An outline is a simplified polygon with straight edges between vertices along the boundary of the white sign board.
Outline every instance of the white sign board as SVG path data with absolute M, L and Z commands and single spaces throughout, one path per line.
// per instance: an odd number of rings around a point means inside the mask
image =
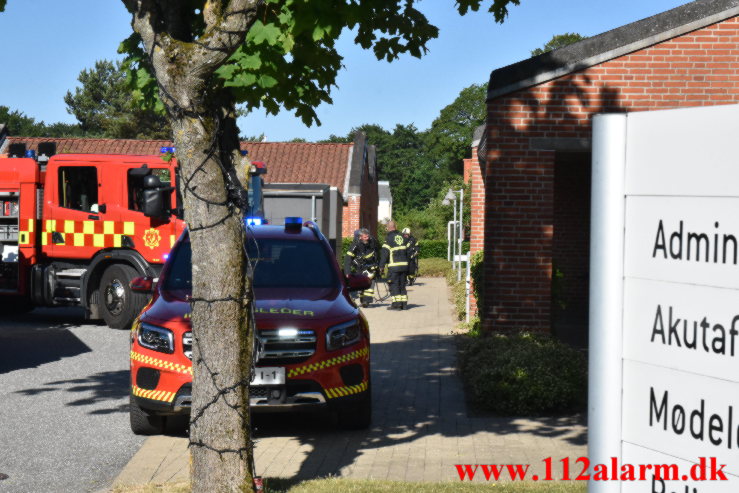
M 593 177 L 592 206 L 589 419 L 589 457 L 592 467 L 617 459 L 621 474 L 617 480 L 589 482 L 590 492 L 699 493 L 739 492 L 739 148 L 739 105 L 596 116 L 593 128 Z M 644 469 L 643 479 L 629 477 L 629 468 Z

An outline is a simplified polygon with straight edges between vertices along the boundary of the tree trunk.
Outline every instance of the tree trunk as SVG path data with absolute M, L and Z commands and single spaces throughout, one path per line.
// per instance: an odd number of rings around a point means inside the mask
M 246 162 L 239 153 L 234 103 L 228 92 L 213 82 L 213 73 L 243 42 L 247 31 L 254 21 L 259 0 L 212 0 L 205 3 L 202 14 L 206 30 L 197 36 L 190 32 L 190 21 L 185 10 L 177 8 L 179 0 L 123 0 L 133 17 L 132 26 L 141 37 L 159 86 L 160 97 L 170 117 L 181 179 L 181 188 L 192 247 L 192 280 L 193 382 L 190 439 L 192 492 L 253 491 L 253 458 L 248 393 L 252 364 L 251 290 L 246 277 L 243 219 L 246 193 L 243 188 Z
M 173 126 L 177 156 L 188 156 L 181 163 L 185 217 L 189 228 L 193 254 L 192 259 L 193 289 L 192 299 L 193 351 L 193 405 L 191 413 L 190 441 L 192 458 L 192 491 L 244 491 L 252 488 L 250 427 L 248 389 L 252 364 L 251 343 L 253 335 L 249 323 L 249 288 L 244 274 L 246 269 L 244 252 L 243 229 L 240 213 L 225 205 L 228 198 L 220 163 L 221 139 L 214 140 L 214 128 L 219 124 L 214 118 L 202 115 L 200 119 L 186 118 L 175 121 Z

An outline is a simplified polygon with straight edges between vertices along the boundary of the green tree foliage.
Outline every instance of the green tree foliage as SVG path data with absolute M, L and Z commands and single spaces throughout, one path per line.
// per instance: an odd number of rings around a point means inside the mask
M 581 40 L 586 39 L 586 37 L 576 33 L 565 33 L 563 34 L 555 35 L 541 48 L 537 48 L 531 51 L 531 56 L 534 57 L 563 47 Z
M 468 87 L 464 88 L 453 102 L 442 109 L 439 115 L 432 123 L 431 128 L 427 131 L 428 151 L 439 168 L 446 168 L 455 173 L 462 174 L 462 159 L 470 157 L 472 139 L 475 128 L 484 123 L 486 116 L 486 98 L 487 84 L 473 84 Z
M 6 124 L 10 135 L 26 137 L 80 137 L 84 136 L 84 132 L 78 125 L 72 124 L 60 123 L 46 124 L 42 121 L 38 122 L 34 119 L 17 110 L 12 110 L 6 106 L 0 106 L 0 123 Z
M 444 205 L 443 200 L 449 189 L 456 190 L 464 189 L 464 199 L 463 220 L 465 232 L 469 232 L 470 216 L 470 184 L 464 184 L 461 176 L 456 176 L 443 182 L 432 191 L 432 198 L 425 206 L 406 210 L 396 210 L 393 215 L 400 228 L 409 227 L 418 239 L 429 240 L 447 240 L 447 223 L 453 219 L 454 213 L 454 204 Z M 393 192 L 394 206 L 395 210 L 395 192 Z
M 93 68 L 82 70 L 77 78 L 81 86 L 74 89 L 74 93 L 68 91 L 64 98 L 69 113 L 75 116 L 86 134 L 112 138 L 128 138 L 171 139 L 171 129 L 167 118 L 159 112 L 143 108 L 133 103 L 128 89 L 127 72 L 123 70 L 121 62 L 112 62 L 108 60 L 96 61 Z
M 454 101 L 442 109 L 428 130 L 420 131 L 413 125 L 398 124 L 391 133 L 377 124 L 365 124 L 352 129 L 346 136 L 331 135 L 325 142 L 349 143 L 357 131 L 366 132 L 370 143 L 377 147 L 378 179 L 390 181 L 395 212 L 409 214 L 414 210 L 418 212 L 420 220 L 429 205 L 442 186 L 462 173 L 462 159 L 470 156 L 472 136 L 476 127 L 484 123 L 486 84 L 473 84 L 461 91 Z M 427 222 L 423 229 L 439 230 Z

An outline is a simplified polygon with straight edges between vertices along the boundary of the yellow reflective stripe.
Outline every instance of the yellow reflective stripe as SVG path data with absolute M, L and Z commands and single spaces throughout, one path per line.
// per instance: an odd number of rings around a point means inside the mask
M 347 251 L 347 255 L 354 257 L 355 256 L 353 252 L 349 251 L 348 253 Z
M 33 233 L 34 232 L 34 228 L 35 220 L 33 219 L 28 219 L 28 231 L 29 233 Z
M 406 266 L 409 264 L 406 262 L 394 262 L 389 264 L 388 263 L 388 267 L 401 266 Z
M 391 251 L 402 250 L 408 249 L 406 245 L 401 245 L 403 246 L 394 247 L 390 248 Z
M 174 400 L 175 394 L 174 392 L 141 389 L 135 385 L 132 385 L 132 391 L 135 396 L 170 403 Z
M 192 367 L 171 362 L 155 358 L 131 351 L 130 355 L 132 360 L 148 365 L 167 370 L 188 375 L 192 375 Z M 135 323 L 134 325 L 139 325 Z
M 357 385 L 351 386 L 339 387 L 328 389 L 324 389 L 328 398 L 330 399 L 344 396 L 356 394 L 367 390 L 368 386 L 368 381 L 366 380 Z
M 369 347 L 365 347 L 347 354 L 314 363 L 291 369 L 287 372 L 287 377 L 290 378 L 320 370 L 334 366 L 339 364 L 348 362 L 353 360 L 367 357 L 369 353 Z
M 368 258 L 372 256 L 374 256 L 375 253 L 373 252 L 371 252 L 367 254 L 362 258 Z

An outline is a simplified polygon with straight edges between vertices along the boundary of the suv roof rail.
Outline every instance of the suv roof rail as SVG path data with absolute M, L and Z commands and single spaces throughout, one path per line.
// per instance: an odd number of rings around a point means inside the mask
M 318 225 L 313 221 L 307 221 L 302 225 L 312 230 L 315 236 L 319 239 L 325 239 L 325 238 L 320 229 Z

